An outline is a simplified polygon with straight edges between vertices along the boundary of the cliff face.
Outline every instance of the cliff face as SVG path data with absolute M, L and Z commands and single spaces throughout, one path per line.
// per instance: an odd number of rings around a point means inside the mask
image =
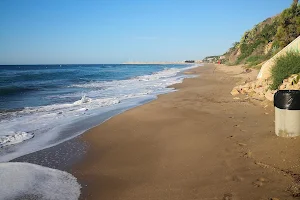
M 254 28 L 250 30 L 245 32 L 239 42 L 234 43 L 232 47 L 225 53 L 227 60 L 230 64 L 247 64 L 251 66 L 254 66 L 258 64 L 272 56 L 279 48 L 278 42 L 274 42 L 275 40 L 276 33 L 278 26 L 278 16 L 274 16 L 276 17 L 269 18 L 258 24 L 254 26 Z
M 263 62 L 269 59 L 277 53 L 292 41 L 300 35 L 300 5 L 297 5 L 297 3 L 293 3 L 290 8 L 286 9 L 280 14 L 276 16 L 267 19 L 260 23 L 256 25 L 250 30 L 245 32 L 239 42 L 234 43 L 232 47 L 223 55 L 225 55 L 227 64 L 231 65 L 234 64 L 245 64 L 252 67 L 256 66 L 260 67 Z

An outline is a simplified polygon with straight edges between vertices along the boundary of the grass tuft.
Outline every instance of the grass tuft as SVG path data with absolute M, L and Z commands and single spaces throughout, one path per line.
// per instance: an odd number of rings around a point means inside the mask
M 300 53 L 295 51 L 290 51 L 292 52 L 289 52 L 285 55 L 278 58 L 277 59 L 275 62 L 275 64 L 271 71 L 272 79 L 273 82 L 270 88 L 274 90 L 277 89 L 282 84 L 283 80 L 287 78 L 293 74 L 297 74 L 300 73 Z

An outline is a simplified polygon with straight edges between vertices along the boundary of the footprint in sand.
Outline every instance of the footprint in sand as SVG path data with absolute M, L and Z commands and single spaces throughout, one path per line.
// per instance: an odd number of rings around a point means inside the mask
M 244 180 L 242 177 L 235 175 L 231 176 L 227 176 L 224 178 L 228 181 L 241 182 Z
M 230 193 L 225 193 L 222 199 L 223 200 L 233 200 L 233 195 Z
M 265 178 L 261 177 L 262 178 L 259 178 L 255 181 L 253 183 L 254 186 L 258 187 L 262 187 L 267 181 Z
M 253 156 L 252 152 L 249 150 L 245 153 L 244 154 L 243 156 L 246 158 L 252 158 Z
M 264 182 L 257 181 L 253 182 L 253 185 L 256 187 L 261 187 L 265 184 L 262 183 Z
M 243 146 L 241 147 L 247 146 L 247 144 L 243 143 L 238 143 L 239 146 Z

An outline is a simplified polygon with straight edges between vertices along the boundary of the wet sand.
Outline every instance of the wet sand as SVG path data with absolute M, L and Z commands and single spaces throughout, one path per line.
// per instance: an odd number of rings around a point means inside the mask
M 152 200 L 200 199 L 204 200 L 221 199 L 269 199 L 273 198 L 284 199 L 294 199 L 293 195 L 300 196 L 299 181 L 300 139 L 289 139 L 276 137 L 274 131 L 274 111 L 271 104 L 264 104 L 251 101 L 243 96 L 236 98 L 230 95 L 230 91 L 239 79 L 242 69 L 230 70 L 224 66 L 217 68 L 213 65 L 207 65 L 189 71 L 188 73 L 199 74 L 198 78 L 185 79 L 183 83 L 175 85 L 177 92 L 162 95 L 156 100 L 125 112 L 86 132 L 80 138 L 87 146 L 85 156 L 68 171 L 78 178 L 83 187 L 81 199 L 112 200 L 118 199 L 127 200 Z M 248 74 L 241 76 L 247 79 Z

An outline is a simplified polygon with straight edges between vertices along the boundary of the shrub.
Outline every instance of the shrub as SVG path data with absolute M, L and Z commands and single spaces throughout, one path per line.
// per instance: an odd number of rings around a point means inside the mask
M 248 57 L 246 60 L 246 64 L 248 64 L 250 66 L 254 66 L 259 64 L 266 60 L 268 57 L 268 55 L 255 55 Z
M 285 78 L 287 78 L 293 74 L 297 74 L 300 73 L 300 53 L 295 51 L 290 51 L 292 52 L 288 52 L 287 54 L 276 59 L 275 64 L 271 71 L 271 77 L 273 82 L 271 86 L 271 89 L 277 89 L 282 83 Z
M 277 25 L 276 21 L 271 24 L 266 24 L 263 28 L 260 34 L 260 35 L 263 39 L 264 41 L 265 39 L 266 43 L 272 42 L 273 39 L 276 34 L 277 28 L 278 25 Z
M 276 38 L 279 42 L 281 48 L 283 48 L 300 35 L 300 6 L 295 3 L 293 3 L 291 7 L 287 9 L 284 10 L 281 14 L 279 18 L 279 26 L 277 30 L 276 37 Z
M 279 41 L 278 40 L 274 40 L 272 46 L 271 52 L 268 53 L 271 53 L 271 57 L 275 55 L 281 50 Z
M 241 53 L 241 54 L 238 58 L 236 62 L 236 64 L 240 64 L 242 61 L 252 54 L 254 50 L 258 48 L 259 46 L 264 44 L 265 42 L 262 40 L 257 40 L 253 43 L 249 43 L 249 44 L 244 43 L 240 45 Z
M 258 61 L 256 60 L 260 60 L 260 55 L 253 55 L 255 56 L 251 56 L 246 59 L 246 63 L 252 63 Z

